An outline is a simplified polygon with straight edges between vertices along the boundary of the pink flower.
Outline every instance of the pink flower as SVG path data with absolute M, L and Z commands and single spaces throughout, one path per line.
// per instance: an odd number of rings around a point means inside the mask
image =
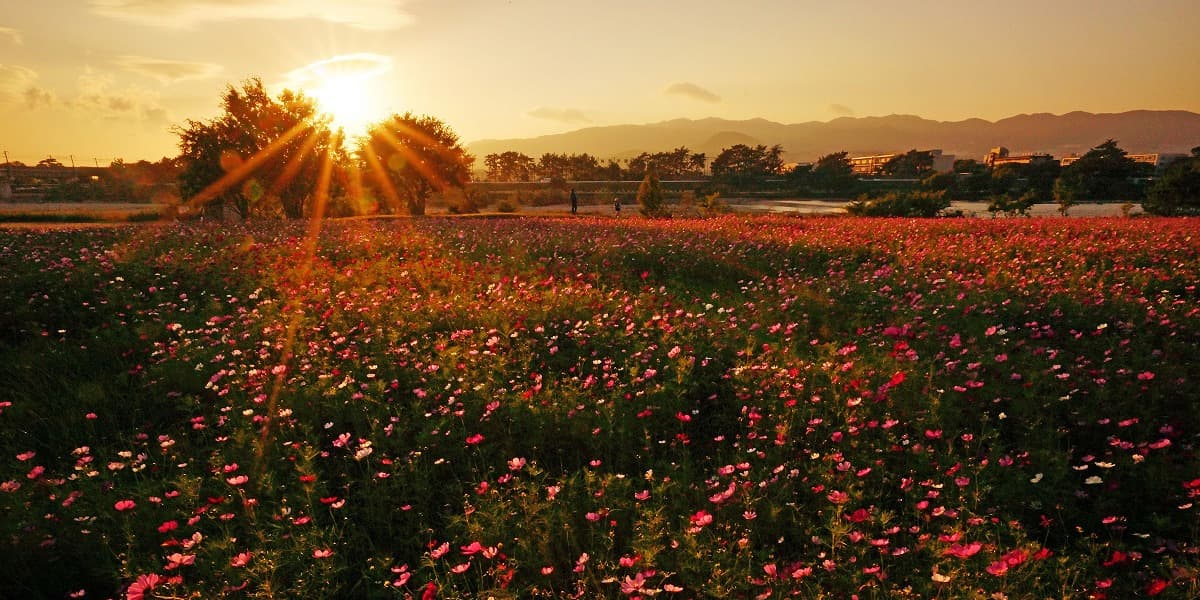
M 621 592 L 627 595 L 632 595 L 641 590 L 645 583 L 645 577 L 640 573 L 638 573 L 632 577 L 626 576 L 621 582 Z
M 130 499 L 124 499 L 118 501 L 114 504 L 114 508 L 118 511 L 126 511 L 134 509 L 136 507 L 136 503 Z
M 148 575 L 141 575 L 131 584 L 127 590 L 127 600 L 144 600 L 145 594 L 157 586 L 161 579 L 157 574 L 150 574 Z
M 985 570 L 990 574 L 997 577 L 1005 575 L 1009 568 L 1008 563 L 1003 560 L 992 562 Z
M 317 559 L 321 559 L 330 557 L 333 553 L 332 549 L 326 548 L 321 548 L 313 550 L 313 557 Z
M 238 568 L 243 567 L 249 563 L 253 557 L 253 553 L 249 552 L 241 552 L 233 557 L 230 562 L 232 567 Z
M 179 553 L 173 553 L 167 557 L 168 563 L 165 570 L 173 570 L 183 566 L 193 565 L 195 561 L 195 555 L 186 555 Z
M 485 438 L 482 434 L 474 434 L 466 437 L 466 443 L 470 445 L 477 445 L 482 442 L 483 442 Z
M 1016 567 L 1025 562 L 1029 558 L 1029 554 L 1027 551 L 1018 548 L 1005 554 L 1001 559 L 1010 567 Z
M 232 477 L 226 479 L 227 483 L 232 486 L 241 486 L 248 482 L 248 477 L 244 475 L 239 475 Z
M 943 554 L 963 559 L 968 558 L 978 553 L 982 548 L 982 544 L 978 542 L 972 542 L 968 544 L 952 544 Z
M 469 569 L 471 565 L 470 561 L 465 562 L 451 567 L 451 571 L 456 574 L 460 574 L 465 572 Z
M 449 551 L 450 547 L 449 542 L 444 542 L 439 546 L 432 550 L 431 549 L 430 555 L 432 559 L 438 559 L 445 555 Z

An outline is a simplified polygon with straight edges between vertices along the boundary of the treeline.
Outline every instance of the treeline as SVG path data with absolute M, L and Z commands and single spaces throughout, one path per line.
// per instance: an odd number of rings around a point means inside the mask
M 772 192 L 780 196 L 857 197 L 851 212 L 921 216 L 940 213 L 954 201 L 988 202 L 988 210 L 996 214 L 1025 215 L 1036 204 L 1057 203 L 1064 214 L 1081 202 L 1108 202 L 1139 203 L 1152 215 L 1200 214 L 1200 146 L 1192 150 L 1192 155 L 1161 168 L 1132 160 L 1115 140 L 1107 140 L 1065 167 L 1053 160 L 1001 164 L 994 167 L 972 159 L 956 160 L 951 171 L 935 172 L 932 152 L 914 150 L 895 155 L 880 166 L 878 175 L 865 180 L 854 173 L 846 151 L 825 155 L 812 164 L 784 165 L 781 147 L 736 145 L 726 148 L 706 166 L 705 155 L 680 147 L 668 152 L 644 153 L 626 161 L 601 161 L 588 154 L 544 154 L 537 160 L 515 151 L 486 155 L 487 180 L 497 182 L 548 181 L 637 181 L 652 172 L 664 180 L 698 180 L 697 192 Z
M 799 185 L 817 192 L 844 193 L 855 190 L 855 179 L 845 151 L 821 157 L 815 164 L 784 167 L 782 146 L 750 146 L 739 144 L 724 149 L 710 164 L 705 153 L 693 153 L 686 146 L 663 152 L 645 152 L 624 161 L 610 159 L 603 161 L 589 154 L 565 154 L 547 153 L 536 159 L 515 151 L 485 155 L 486 180 L 492 182 L 639 181 L 651 173 L 662 180 L 701 180 L 728 190 L 739 190 Z
M 705 153 L 693 153 L 683 146 L 670 151 L 652 153 L 644 152 L 622 163 L 611 159 L 603 161 L 587 153 L 577 154 L 546 153 L 537 159 L 515 151 L 486 155 L 484 161 L 487 181 L 500 182 L 571 181 L 610 181 L 639 180 L 652 171 L 664 179 L 696 179 L 704 176 L 707 160 Z

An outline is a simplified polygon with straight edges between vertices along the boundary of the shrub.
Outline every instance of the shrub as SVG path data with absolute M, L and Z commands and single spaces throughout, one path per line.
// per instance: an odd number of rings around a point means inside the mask
M 637 201 L 640 207 L 640 211 L 645 216 L 653 218 L 660 218 L 666 216 L 663 193 L 659 179 L 652 173 L 647 173 L 640 185 L 637 194 Z
M 730 209 L 727 203 L 719 199 L 720 193 L 715 191 L 710 194 L 704 195 L 698 206 L 701 215 L 706 217 L 719 215 L 728 213 Z
M 1185 159 L 1171 165 L 1164 174 L 1151 187 L 1143 204 L 1143 209 L 1150 214 L 1166 216 L 1185 215 L 1200 215 L 1200 157 Z
M 946 197 L 944 192 L 932 192 L 912 191 L 910 192 L 891 192 L 875 198 L 863 196 L 846 207 L 847 212 L 853 216 L 872 217 L 912 217 L 931 218 L 945 215 L 944 211 L 949 208 L 950 202 Z
M 1029 216 L 1029 211 L 1036 202 L 1036 194 L 1031 191 L 1018 197 L 1008 194 L 1001 194 L 994 196 L 988 206 L 987 210 L 994 215 L 1002 213 L 1008 216 Z

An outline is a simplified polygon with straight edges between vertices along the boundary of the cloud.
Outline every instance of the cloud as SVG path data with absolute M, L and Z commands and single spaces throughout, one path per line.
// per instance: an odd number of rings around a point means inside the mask
M 54 100 L 53 93 L 37 85 L 38 75 L 35 71 L 22 66 L 0 64 L 0 103 L 7 104 L 20 104 L 30 109 L 34 109 L 53 104 Z
M 97 73 L 89 69 L 78 79 L 78 95 L 72 99 L 64 101 L 64 105 L 72 109 L 102 118 L 111 119 L 128 119 L 155 122 L 166 122 L 168 118 L 167 112 L 159 103 L 158 93 L 136 86 L 130 86 L 123 89 L 116 88 L 112 75 Z
M 98 73 L 88 68 L 78 79 L 76 93 L 72 97 L 61 99 L 52 91 L 38 85 L 38 74 L 33 70 L 20 66 L 0 64 L 0 104 L 21 105 L 28 109 L 51 108 L 80 112 L 94 118 L 134 120 L 161 123 L 167 122 L 169 116 L 165 108 L 160 105 L 158 93 L 138 86 L 117 88 L 111 75 Z
M 23 45 L 23 38 L 21 34 L 18 30 L 12 28 L 0 26 L 0 38 L 4 38 L 6 37 L 15 45 Z
M 52 106 L 55 102 L 56 98 L 53 92 L 37 86 L 30 86 L 25 89 L 22 95 L 26 107 L 32 109 Z
M 374 78 L 390 70 L 393 61 L 389 57 L 370 53 L 355 53 L 335 56 L 294 69 L 284 75 L 285 87 L 308 89 L 325 85 L 332 81 L 361 81 Z
M 851 108 L 845 105 L 834 103 L 827 106 L 829 111 L 838 116 L 851 117 L 855 116 L 855 111 Z
M 156 79 L 162 83 L 167 84 L 192 79 L 202 79 L 217 76 L 224 68 L 220 65 L 209 63 L 180 61 L 127 55 L 116 58 L 115 63 L 128 71 Z
M 716 94 L 693 83 L 687 82 L 678 82 L 667 87 L 664 93 L 672 95 L 678 95 L 687 97 L 696 100 L 714 103 L 720 102 L 721 98 Z
M 529 112 L 528 115 L 536 118 L 557 121 L 567 123 L 586 123 L 590 121 L 582 111 L 576 109 L 562 108 L 540 107 Z
M 316 19 L 366 30 L 391 30 L 410 24 L 413 19 L 403 8 L 407 0 L 342 0 L 335 2 L 327 0 L 87 0 L 93 13 L 107 17 L 155 27 L 184 28 L 207 22 L 253 19 L 274 20 Z

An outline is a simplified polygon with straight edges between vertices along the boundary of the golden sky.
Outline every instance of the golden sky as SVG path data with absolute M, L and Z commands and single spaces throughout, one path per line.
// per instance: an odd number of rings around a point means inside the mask
M 32 163 L 49 155 L 82 164 L 151 159 L 178 153 L 170 126 L 215 115 L 224 86 L 258 75 L 274 90 L 298 86 L 333 108 L 348 128 L 408 109 L 445 120 L 465 140 L 533 136 L 599 125 L 654 122 L 682 117 L 763 118 L 788 123 L 858 116 L 913 114 L 937 120 L 998 119 L 1020 113 L 1152 109 L 1200 110 L 1200 1 L 1194 0 L 821 1 L 799 0 L 612 0 L 605 2 L 556 0 L 10 0 L 21 9 L 0 11 L 0 147 L 13 159 Z

